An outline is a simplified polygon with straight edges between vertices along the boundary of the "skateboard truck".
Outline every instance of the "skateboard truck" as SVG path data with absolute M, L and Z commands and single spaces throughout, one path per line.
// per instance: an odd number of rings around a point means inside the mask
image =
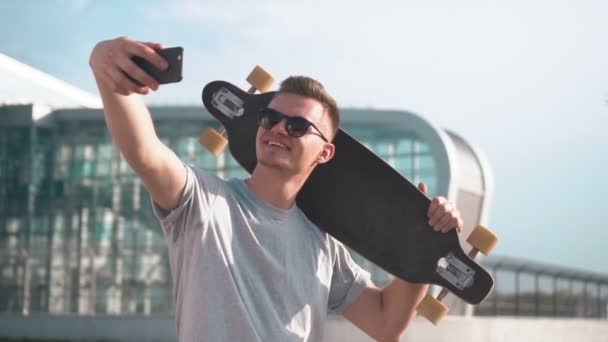
M 230 119 L 243 115 L 245 111 L 244 106 L 244 101 L 234 94 L 225 88 L 222 88 L 213 94 L 211 104 Z M 220 154 L 229 141 L 224 136 L 226 132 L 223 126 L 219 129 L 219 132 L 211 128 L 206 128 L 199 140 L 200 144 L 216 156 Z M 259 90 L 262 93 L 268 91 L 272 86 L 274 82 L 274 77 L 260 66 L 256 66 L 246 79 L 252 85 L 248 92 L 252 94 Z
M 451 252 L 445 257 L 441 259 L 436 270 L 439 275 L 445 279 L 451 284 L 460 290 L 473 285 L 475 272 L 469 267 L 461 261 Z
M 232 118 L 242 116 L 244 113 L 244 101 L 231 92 L 227 88 L 222 87 L 216 92 L 212 96 L 212 100 L 211 104 L 221 112 L 228 117 L 232 119 Z
M 460 290 L 473 285 L 475 272 L 469 269 L 469 267 L 450 252 L 444 258 L 440 259 L 436 271 L 441 277 Z M 498 243 L 498 237 L 488 229 L 481 225 L 477 225 L 467 239 L 467 241 L 472 247 L 468 255 L 471 259 L 475 259 L 479 252 L 487 256 L 492 252 Z M 428 292 L 419 304 L 417 308 L 418 313 L 423 316 L 436 325 L 441 321 L 448 311 L 448 307 L 441 302 L 449 292 L 447 288 L 442 288 L 436 299 Z

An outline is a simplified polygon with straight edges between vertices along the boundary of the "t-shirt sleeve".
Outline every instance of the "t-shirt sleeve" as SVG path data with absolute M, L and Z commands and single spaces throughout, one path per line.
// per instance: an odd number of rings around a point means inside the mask
M 201 223 L 205 224 L 205 218 L 207 218 L 218 191 L 219 185 L 221 180 L 216 176 L 196 169 L 188 165 L 184 164 L 186 172 L 186 182 L 180 199 L 176 208 L 169 210 L 164 209 L 159 206 L 152 200 L 153 211 L 167 235 L 176 238 L 181 232 L 180 230 L 193 226 L 193 220 L 204 220 Z
M 335 256 L 328 303 L 328 309 L 333 312 L 340 314 L 345 308 L 356 300 L 360 296 L 370 279 L 370 274 L 364 269 L 359 266 L 352 258 L 349 252 L 343 244 L 331 237 L 330 238 L 335 252 Z

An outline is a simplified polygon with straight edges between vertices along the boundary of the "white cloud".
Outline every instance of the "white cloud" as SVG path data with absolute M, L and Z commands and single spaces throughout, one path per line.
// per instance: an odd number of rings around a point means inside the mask
M 76 14 L 80 13 L 89 6 L 89 5 L 91 1 L 89 0 L 64 0 L 63 2 L 67 4 L 68 5 L 71 12 Z

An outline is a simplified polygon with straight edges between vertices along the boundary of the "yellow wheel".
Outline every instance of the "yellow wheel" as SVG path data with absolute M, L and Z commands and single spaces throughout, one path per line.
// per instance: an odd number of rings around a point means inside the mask
M 475 248 L 485 255 L 490 255 L 497 245 L 499 241 L 498 236 L 488 229 L 481 225 L 478 225 L 469 236 L 466 241 L 474 248 Z
M 228 143 L 228 140 L 215 130 L 211 128 L 207 128 L 201 136 L 199 140 L 200 144 L 204 146 L 208 150 L 216 156 L 220 154 Z
M 443 319 L 449 310 L 445 305 L 428 293 L 427 293 L 423 299 L 418 306 L 417 309 L 418 314 L 424 317 L 432 323 L 436 325 Z
M 252 71 L 247 78 L 247 82 L 251 84 L 253 88 L 249 92 L 254 92 L 254 88 L 258 90 L 262 93 L 267 92 L 273 85 L 275 81 L 274 77 L 268 72 L 261 67 L 257 65 Z

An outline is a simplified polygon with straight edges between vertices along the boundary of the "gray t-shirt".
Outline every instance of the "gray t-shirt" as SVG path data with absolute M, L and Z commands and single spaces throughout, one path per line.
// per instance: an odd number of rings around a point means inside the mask
M 233 179 L 226 181 L 205 172 L 186 166 L 187 174 L 186 186 L 178 207 L 168 212 L 155 205 L 154 210 L 165 232 L 173 276 L 177 326 L 179 341 L 322 341 L 327 311 L 339 313 L 358 298 L 369 279 L 369 273 L 357 265 L 343 245 L 310 222 L 297 206 L 284 210 L 270 205 L 257 197 L 242 180 Z

